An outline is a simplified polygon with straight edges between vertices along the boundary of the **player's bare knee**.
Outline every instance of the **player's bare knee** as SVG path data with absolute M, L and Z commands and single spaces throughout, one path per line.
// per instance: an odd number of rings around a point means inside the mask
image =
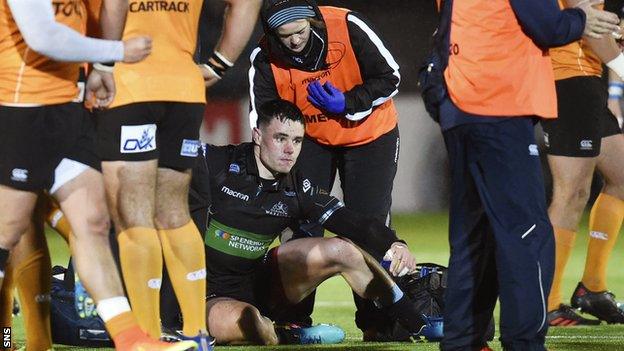
M 554 193 L 554 197 L 553 201 L 557 201 L 557 200 L 573 209 L 581 208 L 582 209 L 585 205 L 589 197 L 590 193 L 589 188 L 581 184 L 570 184 L 566 186 L 558 186 Z
M 615 197 L 621 200 L 624 200 L 624 182 L 616 182 L 611 180 L 606 177 L 605 176 L 604 183 L 605 183 L 602 192 L 614 197 Z
M 342 267 L 347 267 L 362 261 L 362 254 L 354 245 L 347 241 L 334 237 L 326 240 L 323 244 L 323 249 L 324 257 L 327 261 L 329 263 L 339 268 Z
M 171 206 L 157 206 L 156 214 L 154 219 L 158 227 L 161 228 L 172 229 L 181 227 L 188 223 L 191 220 L 188 211 L 186 204 L 177 207 Z
M 23 234 L 28 230 L 31 223 L 28 218 L 5 218 L 5 220 L 0 223 L 0 247 L 4 249 L 10 250 L 14 248 L 19 242 Z
M 110 218 L 105 211 L 98 213 L 94 213 L 86 217 L 86 229 L 91 235 L 95 235 L 107 238 L 109 234 L 110 230 Z

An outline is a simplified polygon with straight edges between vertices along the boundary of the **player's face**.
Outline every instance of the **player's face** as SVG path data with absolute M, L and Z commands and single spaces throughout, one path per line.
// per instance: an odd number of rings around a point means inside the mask
M 259 147 L 259 157 L 262 164 L 270 173 L 288 173 L 294 165 L 299 155 L 304 135 L 304 124 L 287 119 L 283 121 L 274 118 L 271 123 L 258 129 L 254 128 L 254 140 Z
M 310 23 L 307 19 L 300 19 L 285 24 L 277 28 L 276 32 L 279 39 L 282 43 L 284 45 L 292 51 L 298 53 L 302 51 L 306 45 L 310 37 L 311 30 Z

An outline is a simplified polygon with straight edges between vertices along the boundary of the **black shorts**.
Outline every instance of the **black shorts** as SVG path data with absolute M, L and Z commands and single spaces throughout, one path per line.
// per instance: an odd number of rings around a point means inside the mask
M 220 275 L 212 277 L 209 276 L 207 282 L 207 300 L 214 298 L 225 297 L 248 303 L 254 306 L 260 311 L 262 315 L 272 319 L 283 308 L 289 305 L 285 296 L 280 277 L 277 260 L 278 246 L 268 251 L 262 264 L 253 274 L 243 275 Z
M 200 145 L 199 138 L 199 130 L 204 112 L 204 104 L 196 103 L 164 102 L 142 102 L 125 105 L 102 111 L 97 113 L 97 151 L 103 161 L 141 161 L 159 159 L 159 167 L 176 169 L 180 170 L 189 169 L 194 166 Z
M 18 107 L 0 106 L 0 180 L 0 184 L 19 190 L 37 192 L 41 190 L 49 190 L 55 182 L 55 171 L 63 159 L 73 160 L 97 170 L 101 167 L 95 151 L 93 118 L 81 104 L 75 103 L 62 104 L 33 107 Z M 56 179 L 64 178 L 65 174 L 57 174 Z
M 608 93 L 606 87 L 599 77 L 587 76 L 570 78 L 556 81 L 556 85 L 558 104 L 558 119 L 541 121 L 544 132 L 544 139 L 547 153 L 553 155 L 576 157 L 595 157 L 600 154 L 601 140 L 602 138 L 621 133 L 616 117 L 611 112 L 607 106 Z

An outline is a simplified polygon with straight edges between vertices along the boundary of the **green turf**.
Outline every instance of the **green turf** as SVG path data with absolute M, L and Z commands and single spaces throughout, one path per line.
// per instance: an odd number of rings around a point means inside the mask
M 318 290 L 314 318 L 316 323 L 334 323 L 346 330 L 347 338 L 341 345 L 310 347 L 315 349 L 350 350 L 438 350 L 437 344 L 433 343 L 404 344 L 398 343 L 362 343 L 360 333 L 353 321 L 354 309 L 350 290 L 341 278 L 335 277 L 325 282 Z M 393 224 L 400 236 L 408 242 L 418 261 L 446 264 L 448 257 L 447 228 L 448 217 L 444 214 L 395 215 Z M 607 351 L 624 350 L 624 326 L 603 325 L 595 327 L 550 328 L 547 344 L 549 351 L 577 350 L 590 351 Z M 577 239 L 576 246 L 564 276 L 563 291 L 564 298 L 571 294 L 583 271 L 587 238 L 587 218 L 585 217 Z M 624 245 L 621 239 L 614 250 L 610 264 L 609 275 L 609 288 L 624 298 Z M 48 235 L 50 247 L 53 253 L 53 263 L 66 265 L 67 253 L 64 242 L 55 235 Z M 23 344 L 24 335 L 20 317 L 17 317 L 14 330 L 14 338 L 19 344 Z M 246 346 L 244 347 L 219 347 L 218 350 L 263 350 L 278 349 L 278 347 L 264 347 Z M 304 347 L 282 346 L 281 350 L 300 349 Z M 501 350 L 500 343 L 494 342 L 490 345 L 496 350 Z M 57 350 L 79 350 L 79 348 L 71 348 L 60 346 Z

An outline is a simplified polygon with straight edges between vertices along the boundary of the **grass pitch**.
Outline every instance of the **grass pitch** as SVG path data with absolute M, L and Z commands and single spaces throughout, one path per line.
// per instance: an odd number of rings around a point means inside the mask
M 351 351 L 360 350 L 438 350 L 438 343 L 361 343 L 361 334 L 353 322 L 354 308 L 350 289 L 340 277 L 335 277 L 322 284 L 317 293 L 315 311 L 313 316 L 315 323 L 334 323 L 343 328 L 347 336 L 343 344 L 320 346 L 298 346 L 262 347 L 254 346 L 218 347 L 218 350 L 243 350 L 248 351 L 277 349 L 282 350 L 325 349 Z M 446 214 L 395 215 L 393 224 L 400 236 L 406 240 L 420 262 L 432 262 L 446 264 L 448 260 L 448 244 L 447 240 L 448 218 Z M 571 351 L 575 350 L 592 351 L 611 351 L 624 350 L 624 325 L 603 325 L 592 327 L 550 328 L 546 346 L 551 351 Z M 582 276 L 587 244 L 587 218 L 585 217 L 579 231 L 575 248 L 564 276 L 563 289 L 564 297 L 569 296 Z M 614 249 L 609 267 L 609 288 L 624 300 L 624 245 L 621 239 Z M 49 234 L 48 240 L 54 264 L 66 265 L 68 256 L 64 242 L 55 234 Z M 24 345 L 24 331 L 20 315 L 15 320 L 13 334 L 17 346 Z M 57 345 L 55 350 L 79 350 L 82 348 Z M 489 345 L 496 350 L 501 350 L 500 342 L 494 341 Z

